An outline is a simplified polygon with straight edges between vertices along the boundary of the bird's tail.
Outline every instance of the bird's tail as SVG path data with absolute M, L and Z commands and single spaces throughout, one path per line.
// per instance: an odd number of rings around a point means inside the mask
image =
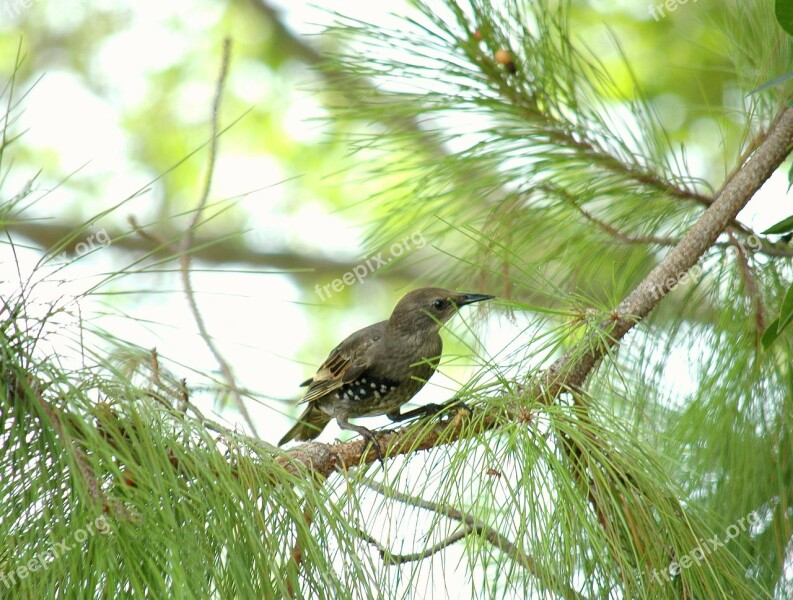
M 277 445 L 281 446 L 293 439 L 300 441 L 305 441 L 315 439 L 322 431 L 332 418 L 311 403 L 299 418 L 298 421 L 283 437 Z

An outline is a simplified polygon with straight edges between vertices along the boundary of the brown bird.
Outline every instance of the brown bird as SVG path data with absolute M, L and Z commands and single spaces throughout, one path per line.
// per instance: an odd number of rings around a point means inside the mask
M 373 433 L 367 428 L 351 424 L 349 418 L 385 415 L 394 422 L 437 411 L 440 407 L 432 405 L 403 413 L 399 409 L 418 393 L 435 371 L 442 352 L 441 326 L 456 313 L 461 306 L 493 298 L 489 295 L 462 293 L 436 288 L 420 288 L 407 293 L 397 304 L 388 320 L 379 322 L 357 331 L 336 346 L 314 376 L 300 385 L 309 387 L 301 403 L 309 403 L 297 422 L 279 442 L 279 446 L 291 440 L 311 440 L 318 436 L 331 419 L 335 418 L 340 428 L 357 432 L 370 441 L 374 441 Z

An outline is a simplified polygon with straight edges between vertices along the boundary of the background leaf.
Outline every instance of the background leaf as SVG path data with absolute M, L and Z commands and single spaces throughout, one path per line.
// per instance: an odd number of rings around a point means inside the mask
M 760 92 L 782 84 L 791 79 L 793 79 L 793 70 L 770 80 L 751 92 L 752 94 Z
M 783 300 L 780 310 L 780 316 L 769 325 L 763 334 L 762 339 L 763 346 L 767 348 L 773 343 L 782 332 L 793 320 L 793 285 L 788 289 Z
M 793 0 L 776 0 L 775 7 L 775 14 L 778 22 L 784 31 L 793 37 Z
M 793 215 L 791 215 L 762 232 L 764 234 L 782 234 L 787 233 L 793 230 Z M 793 167 L 791 167 L 790 175 L 793 176 Z

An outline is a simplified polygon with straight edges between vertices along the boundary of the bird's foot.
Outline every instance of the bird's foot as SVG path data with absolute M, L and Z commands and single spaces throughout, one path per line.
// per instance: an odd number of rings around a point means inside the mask
M 400 422 L 414 418 L 424 418 L 437 416 L 452 411 L 456 415 L 462 412 L 473 413 L 472 409 L 460 400 L 456 398 L 440 404 L 431 403 L 403 413 L 397 412 L 388 413 L 387 416 L 393 422 Z
M 381 466 L 385 467 L 384 463 L 384 459 L 381 448 L 379 440 L 377 438 L 377 434 L 369 430 L 365 430 L 361 427 L 362 431 L 359 431 L 363 438 L 369 442 L 366 448 L 368 449 L 370 445 L 374 451 L 376 459 L 380 462 Z
M 343 417 L 337 417 L 337 422 L 342 429 L 356 432 L 364 438 L 372 446 L 378 461 L 384 466 L 383 456 L 380 444 L 376 436 L 377 435 L 367 428 L 362 426 L 351 424 L 347 419 Z M 367 445 L 362 455 L 364 456 L 368 455 L 368 445 Z
M 474 411 L 471 408 L 459 399 L 454 398 L 441 404 L 437 404 L 433 403 L 425 405 L 401 416 L 404 418 L 410 415 L 411 417 L 416 416 L 422 418 L 439 416 L 452 418 L 462 412 L 470 414 Z
M 440 405 L 434 405 L 438 407 L 438 409 L 434 414 L 440 413 L 443 414 L 445 413 L 450 414 L 450 417 L 454 417 L 462 413 L 468 413 L 469 415 L 473 413 L 473 409 L 458 398 L 455 397 L 447 401 Z
M 442 405 L 447 409 L 455 409 L 456 412 L 465 411 L 469 413 L 473 413 L 473 409 L 467 404 L 458 398 L 453 398 Z
M 442 404 L 431 403 L 421 407 L 422 416 L 433 416 L 439 414 L 445 410 L 445 406 Z
M 473 412 L 472 408 L 466 404 L 461 400 L 457 398 L 452 398 L 452 399 L 441 404 L 428 404 L 421 408 L 424 416 L 434 416 L 440 414 L 453 412 L 455 415 L 463 411 L 469 413 Z

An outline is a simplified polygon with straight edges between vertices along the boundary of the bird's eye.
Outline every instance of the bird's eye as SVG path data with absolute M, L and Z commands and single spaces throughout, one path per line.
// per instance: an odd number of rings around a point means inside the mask
M 441 299 L 436 299 L 433 304 L 436 309 L 440 309 L 444 307 L 446 303 L 445 302 L 445 301 Z

